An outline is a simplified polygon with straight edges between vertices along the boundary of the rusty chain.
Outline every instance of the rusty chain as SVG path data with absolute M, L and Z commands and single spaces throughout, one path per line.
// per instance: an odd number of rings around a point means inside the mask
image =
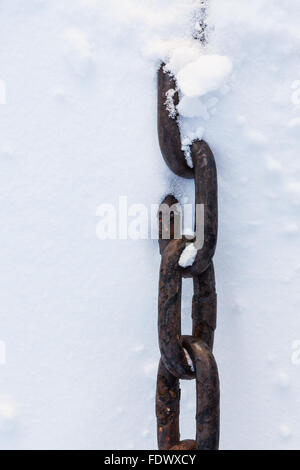
M 177 175 L 184 178 L 195 178 L 195 205 L 204 204 L 204 243 L 202 248 L 198 250 L 195 261 L 191 267 L 183 269 L 179 265 L 179 259 L 187 243 L 186 237 L 175 238 L 175 224 L 181 224 L 181 214 L 174 209 L 178 203 L 174 196 L 168 195 L 162 202 L 170 208 L 172 214 L 171 223 L 165 226 L 162 211 L 159 214 L 159 245 L 162 258 L 160 272 L 158 318 L 159 344 L 161 355 L 157 380 L 156 404 L 158 446 L 160 450 L 217 450 L 219 443 L 219 382 L 217 366 L 212 352 L 216 322 L 217 301 L 216 297 L 213 258 L 216 248 L 218 224 L 217 174 L 214 156 L 207 143 L 203 141 L 195 141 L 190 148 L 194 168 L 189 168 L 182 148 L 177 116 L 170 116 L 165 104 L 168 90 L 177 90 L 175 79 L 164 71 L 164 63 L 158 73 L 158 129 L 161 152 L 168 167 Z M 196 440 L 180 441 L 179 419 L 180 407 L 179 379 L 189 380 L 196 379 Z M 193 336 L 181 336 L 181 298 L 183 277 L 193 278 L 194 288 L 192 306 Z M 175 107 L 179 100 L 178 91 L 173 97 Z M 188 363 L 187 352 L 191 359 L 194 367 Z

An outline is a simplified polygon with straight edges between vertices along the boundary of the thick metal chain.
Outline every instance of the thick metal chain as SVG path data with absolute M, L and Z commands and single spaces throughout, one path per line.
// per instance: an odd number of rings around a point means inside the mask
M 165 104 L 168 90 L 176 90 L 176 84 L 172 76 L 165 72 L 163 64 L 158 73 L 158 129 L 161 152 L 169 168 L 177 175 L 184 178 L 195 178 L 195 204 L 204 204 L 204 243 L 202 248 L 198 250 L 194 264 L 190 268 L 184 269 L 179 266 L 179 259 L 188 241 L 183 237 L 178 240 L 175 236 L 175 227 L 181 223 L 181 214 L 174 209 L 178 203 L 174 196 L 168 195 L 163 202 L 170 208 L 173 216 L 169 225 L 165 226 L 162 211 L 159 215 L 159 244 L 162 258 L 160 272 L 158 318 L 159 342 L 161 357 L 157 380 L 156 405 L 158 446 L 160 450 L 217 450 L 219 443 L 219 382 L 217 366 L 212 352 L 216 322 L 216 312 L 217 306 L 213 260 L 216 247 L 218 225 L 217 174 L 214 156 L 207 143 L 202 140 L 194 142 L 191 147 L 193 168 L 189 167 L 181 147 L 180 133 L 176 116 L 170 116 Z M 196 440 L 180 441 L 179 421 L 180 403 L 179 379 L 189 380 L 196 379 Z M 194 292 L 192 303 L 193 336 L 181 336 L 181 294 L 183 277 L 193 278 Z M 179 99 L 177 91 L 173 98 L 176 107 Z M 186 351 L 192 360 L 193 367 L 188 363 Z

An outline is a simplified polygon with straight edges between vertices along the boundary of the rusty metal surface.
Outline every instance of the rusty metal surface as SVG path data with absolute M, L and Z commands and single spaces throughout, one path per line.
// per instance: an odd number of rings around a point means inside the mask
M 171 208 L 171 223 L 166 226 L 161 208 L 159 215 L 159 245 L 162 258 L 160 270 L 158 312 L 158 327 L 161 358 L 157 379 L 156 406 L 158 446 L 160 450 L 217 450 L 219 443 L 219 380 L 217 366 L 212 352 L 216 325 L 217 302 L 213 261 L 217 240 L 218 225 L 217 172 L 214 156 L 206 141 L 195 141 L 191 147 L 193 168 L 188 167 L 184 154 L 181 149 L 180 135 L 176 119 L 169 116 L 165 106 L 166 94 L 170 88 L 177 89 L 174 79 L 165 73 L 162 66 L 158 73 L 158 122 L 160 146 L 165 160 L 170 169 L 177 175 L 195 180 L 195 204 L 204 204 L 204 244 L 198 250 L 195 261 L 190 268 L 184 269 L 179 266 L 179 259 L 187 243 L 185 237 L 175 237 L 177 227 L 181 222 L 181 212 L 177 210 L 178 202 L 173 195 L 168 195 L 164 200 L 161 207 Z M 179 383 L 180 379 L 189 380 L 196 379 L 196 440 L 181 441 L 179 426 L 180 402 L 180 390 Z M 183 277 L 193 278 L 194 292 L 192 302 L 193 336 L 181 336 L 181 298 Z M 187 359 L 187 353 L 192 360 L 193 368 Z
M 177 90 L 177 85 L 174 79 L 171 75 L 164 72 L 164 65 L 163 63 L 158 72 L 158 132 L 160 148 L 165 161 L 169 168 L 177 175 L 186 178 L 192 179 L 194 176 L 193 170 L 187 164 L 184 153 L 181 149 L 181 140 L 180 133 L 177 122 L 178 115 L 173 118 L 170 117 L 166 106 L 167 92 L 170 90 Z M 173 100 L 176 107 L 178 105 L 179 101 L 178 91 L 176 91 Z
M 205 342 L 193 336 L 183 338 L 183 345 L 188 352 L 194 364 L 196 372 L 196 394 L 197 398 L 196 409 L 196 444 L 195 448 L 201 450 L 217 450 L 219 445 L 219 427 L 220 421 L 219 398 L 219 379 L 217 365 L 211 350 Z
M 215 253 L 217 241 L 218 229 L 218 198 L 217 173 L 214 155 L 206 142 L 202 141 L 196 141 L 192 144 L 191 151 L 194 168 L 195 192 L 195 204 L 204 205 L 204 243 L 203 248 L 198 251 L 195 262 L 188 272 L 192 275 L 200 274 L 207 269 Z

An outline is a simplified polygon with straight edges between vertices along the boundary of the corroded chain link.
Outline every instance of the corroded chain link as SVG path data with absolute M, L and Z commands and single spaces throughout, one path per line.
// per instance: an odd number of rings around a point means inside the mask
M 156 404 L 158 446 L 160 450 L 217 450 L 219 443 L 219 382 L 217 366 L 212 352 L 216 322 L 216 314 L 217 304 L 213 261 L 217 240 L 218 218 L 217 191 L 217 174 L 214 156 L 207 143 L 202 140 L 194 142 L 191 147 L 193 168 L 189 167 L 181 147 L 181 139 L 176 116 L 170 116 L 165 104 L 168 90 L 176 90 L 176 84 L 172 76 L 165 72 L 163 64 L 158 73 L 158 128 L 161 151 L 168 166 L 176 175 L 186 178 L 195 178 L 195 204 L 202 204 L 204 208 L 204 246 L 198 250 L 195 261 L 191 267 L 184 269 L 179 266 L 179 260 L 188 240 L 184 237 L 175 238 L 175 226 L 181 223 L 181 214 L 174 209 L 178 203 L 174 196 L 168 195 L 162 202 L 171 209 L 172 214 L 171 223 L 166 226 L 161 210 L 159 214 L 159 242 L 162 259 L 160 271 L 158 319 L 159 341 L 161 356 L 157 381 Z M 180 403 L 179 379 L 189 380 L 196 379 L 196 440 L 180 441 L 179 421 Z M 193 336 L 181 336 L 181 298 L 183 277 L 193 278 L 194 290 L 192 304 Z M 179 103 L 177 91 L 173 97 L 175 106 Z M 187 352 L 193 363 L 193 367 L 188 363 Z

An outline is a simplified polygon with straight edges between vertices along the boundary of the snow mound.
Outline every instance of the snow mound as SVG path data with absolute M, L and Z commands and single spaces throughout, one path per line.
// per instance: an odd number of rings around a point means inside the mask
M 180 99 L 177 109 L 181 134 L 182 149 L 185 153 L 188 164 L 192 167 L 190 153 L 190 145 L 197 139 L 201 140 L 205 133 L 205 125 L 216 112 L 216 106 L 221 98 L 229 89 L 227 84 L 231 75 L 233 67 L 232 62 L 229 57 L 224 55 L 212 54 L 204 54 L 202 45 L 197 41 L 187 41 L 183 44 L 169 44 L 169 58 L 165 67 L 166 72 L 171 74 L 176 78 Z M 167 96 L 166 105 L 170 115 L 170 96 Z
M 229 58 L 225 56 L 215 55 L 203 55 L 197 60 L 188 64 L 182 69 L 181 69 L 177 75 L 177 80 L 179 88 L 185 96 L 194 98 L 204 96 L 210 92 L 218 90 L 224 86 L 232 71 L 232 64 Z
M 199 59 L 199 55 L 201 54 L 201 50 L 197 42 L 197 47 L 190 42 L 186 45 L 180 45 L 173 50 L 168 61 L 167 68 L 171 73 L 175 75 L 177 74 L 190 64 L 193 63 Z
M 187 246 L 184 250 L 179 260 L 179 264 L 182 268 L 186 268 L 192 266 L 195 260 L 197 254 L 197 250 L 194 244 L 192 243 L 190 244 L 187 245 Z

